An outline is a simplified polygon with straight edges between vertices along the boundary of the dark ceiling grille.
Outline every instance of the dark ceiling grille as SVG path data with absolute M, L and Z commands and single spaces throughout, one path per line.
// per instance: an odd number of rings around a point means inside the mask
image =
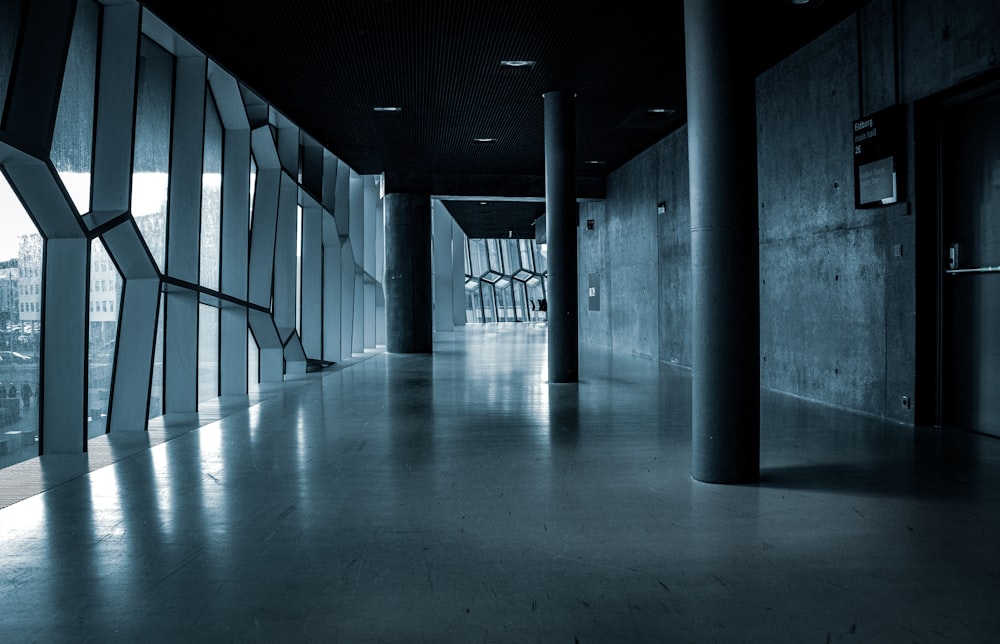
M 686 122 L 682 0 L 301 0 L 279 3 L 268 0 L 216 0 L 210 1 L 146 0 L 143 4 L 360 174 L 409 173 L 455 176 L 536 176 L 544 174 L 543 93 L 557 88 L 576 94 L 577 176 L 601 179 Z M 747 49 L 762 69 L 851 13 L 866 0 L 815 0 L 801 7 L 786 0 L 757 0 L 758 22 L 747 27 Z M 534 66 L 512 69 L 499 66 L 503 59 L 534 60 Z M 674 110 L 673 115 L 649 115 L 650 106 Z M 401 112 L 375 112 L 375 106 L 401 106 Z M 495 138 L 495 143 L 474 143 L 476 137 Z

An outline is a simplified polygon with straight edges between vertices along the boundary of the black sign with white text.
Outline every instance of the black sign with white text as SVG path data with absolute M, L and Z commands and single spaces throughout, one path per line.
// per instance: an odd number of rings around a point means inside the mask
M 868 208 L 895 203 L 902 199 L 901 193 L 904 185 L 902 169 L 906 166 L 903 154 L 903 141 L 905 112 L 903 106 L 896 105 L 856 120 L 853 124 L 853 147 L 856 208 Z

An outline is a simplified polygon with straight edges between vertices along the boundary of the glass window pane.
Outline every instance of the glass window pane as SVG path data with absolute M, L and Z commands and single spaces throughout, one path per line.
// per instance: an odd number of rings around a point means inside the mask
M 493 286 L 489 284 L 483 283 L 481 287 L 483 307 L 483 322 L 493 322 L 496 320 L 495 299 Z
M 529 319 L 528 311 L 526 307 L 525 296 L 525 290 L 523 284 L 518 283 L 514 283 L 512 290 L 514 301 L 514 308 L 516 319 L 516 321 L 524 321 Z
M 251 153 L 250 164 L 250 174 L 249 191 L 250 195 L 249 202 L 251 206 L 249 216 L 249 225 L 252 226 L 253 208 L 252 209 L 255 191 L 255 185 L 257 170 L 257 166 L 253 156 Z
M 481 323 L 484 321 L 483 316 L 482 296 L 480 288 L 476 288 L 467 292 L 467 323 Z
M 513 274 L 520 267 L 518 244 L 519 240 L 513 239 L 501 240 L 501 246 L 504 264 L 504 271 L 508 274 Z
M 202 303 L 199 307 L 198 360 L 198 400 L 202 401 L 218 397 L 219 393 L 218 335 L 219 323 L 219 309 Z
M 90 278 L 90 294 L 88 373 L 88 438 L 105 434 L 112 372 L 117 335 L 118 311 L 122 286 L 122 281 L 104 246 L 97 238 L 91 242 Z
M 521 257 L 520 266 L 527 270 L 534 270 L 534 265 L 532 257 L 533 256 L 534 240 L 524 239 L 519 240 L 520 255 Z
M 247 382 L 251 389 L 259 383 L 259 350 L 251 331 L 248 327 L 247 333 L 248 355 L 248 375 Z
M 148 416 L 150 418 L 161 416 L 163 412 L 163 329 L 164 301 L 161 293 L 158 315 L 151 386 Z
M 302 225 L 303 211 L 301 205 L 297 205 L 297 226 L 296 249 L 296 282 L 295 295 L 296 299 L 295 306 L 295 327 L 300 337 L 302 333 L 301 320 L 301 313 L 302 303 L 301 299 L 302 291 Z
M 479 239 L 468 239 L 471 266 L 468 268 L 470 275 L 477 277 L 481 276 L 487 270 L 486 255 L 485 240 Z
M 84 0 L 78 4 L 63 80 L 51 151 L 51 159 L 78 211 L 82 214 L 90 210 L 90 186 L 98 41 L 98 24 L 100 13 L 98 5 L 91 0 Z
M 535 311 L 531 319 L 546 320 L 547 305 L 545 291 L 542 281 L 539 279 L 535 285 L 529 287 L 528 291 L 529 295 L 529 299 L 535 301 Z
M 222 147 L 223 131 L 220 116 L 209 88 L 206 92 L 205 127 L 202 187 L 200 255 L 200 284 L 214 290 L 219 290 L 220 268 L 219 260 L 221 233 L 221 192 L 222 170 Z
M 542 245 L 537 244 L 533 241 L 530 241 L 533 251 L 535 271 L 540 274 L 547 273 L 546 245 L 542 244 Z
M 0 220 L 5 231 L 0 236 L 0 467 L 5 467 L 37 456 L 39 369 L 42 240 L 33 223 L 4 177 L 0 174 Z
M 18 33 L 18 27 L 20 23 L 20 2 L 1 2 L 0 7 L 0 108 L 5 102 L 6 96 Z
M 131 207 L 136 223 L 161 271 L 164 267 L 169 162 L 170 158 L 170 130 L 174 58 L 144 35 L 141 40 L 138 78 Z
M 499 253 L 499 241 L 495 239 L 485 240 L 488 253 L 489 268 L 496 271 L 502 272 L 503 268 Z
M 507 288 L 503 288 L 499 282 L 495 288 L 495 293 L 497 304 L 497 322 L 511 322 L 516 321 L 514 314 L 513 306 L 512 291 L 509 287 L 509 282 L 507 282 Z

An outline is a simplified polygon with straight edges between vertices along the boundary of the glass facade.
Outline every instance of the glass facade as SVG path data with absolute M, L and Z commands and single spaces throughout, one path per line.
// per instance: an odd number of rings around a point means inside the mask
M 4 224 L 4 234 L 0 236 L 0 468 L 37 456 L 38 422 L 37 396 L 39 389 L 39 355 L 41 323 L 42 239 L 9 183 L 0 175 L 0 219 Z
M 81 452 L 86 441 L 122 430 L 143 430 L 151 417 L 191 412 L 224 393 L 252 394 L 262 383 L 283 382 L 287 373 L 303 374 L 309 359 L 340 361 L 351 339 L 367 342 L 366 328 L 385 316 L 368 310 L 348 320 L 339 310 L 347 298 L 338 292 L 334 304 L 301 296 L 302 203 L 298 211 L 297 252 L 288 257 L 274 251 L 278 224 L 278 169 L 300 182 L 299 170 L 277 168 L 278 141 L 300 140 L 299 128 L 283 120 L 252 124 L 247 114 L 260 108 L 260 99 L 236 82 L 209 83 L 209 74 L 227 73 L 211 65 L 199 65 L 196 50 L 160 23 L 104 19 L 119 6 L 81 0 L 65 33 L 41 35 L 69 39 L 63 77 L 36 80 L 60 88 L 49 160 L 63 185 L 60 189 L 18 171 L 18 154 L 37 155 L 37 150 L 19 150 L 13 142 L 0 163 L 0 442 L 0 468 L 44 454 Z M 270 292 L 295 288 L 295 334 L 323 323 L 323 315 L 335 315 L 346 340 L 322 347 L 323 355 L 284 354 L 292 338 L 278 336 Z M 9 108 L 8 82 L 30 58 L 18 59 L 17 44 L 26 40 L 20 29 L 61 29 L 62 20 L 21 22 L 19 1 L 0 6 L 0 94 Z M 102 118 L 98 79 L 118 97 L 135 97 L 132 137 L 123 136 L 121 120 Z M 323 282 L 347 285 L 368 258 L 346 267 L 340 257 L 342 238 L 335 236 L 336 260 L 321 262 Z M 135 61 L 101 55 L 100 44 L 132 39 L 139 45 Z M 124 194 L 123 213 L 86 217 L 98 189 L 102 204 Z M 321 211 L 336 222 L 357 211 L 354 195 Z M 352 227 L 347 242 L 366 253 L 384 253 L 383 245 L 364 244 L 364 227 Z M 204 138 L 182 115 L 204 112 Z M 104 178 L 119 176 L 123 186 L 91 181 L 97 162 Z M 322 182 L 331 189 L 337 182 L 336 162 L 323 171 Z M 242 328 L 232 309 L 254 315 L 255 329 Z M 44 320 L 45 299 L 59 303 L 59 314 Z M 233 192 L 226 193 L 225 177 L 240 177 Z M 167 267 L 167 248 L 182 268 Z M 360 199 L 379 194 L 374 181 Z M 62 199 L 67 208 L 37 207 Z M 95 141 L 110 152 L 94 157 Z M 205 94 L 191 90 L 204 82 Z M 199 159 L 201 175 L 191 170 Z
M 467 239 L 466 244 L 466 273 L 465 280 L 466 302 L 466 322 L 471 323 L 545 321 L 547 308 L 546 289 L 547 272 L 544 251 L 532 239 Z

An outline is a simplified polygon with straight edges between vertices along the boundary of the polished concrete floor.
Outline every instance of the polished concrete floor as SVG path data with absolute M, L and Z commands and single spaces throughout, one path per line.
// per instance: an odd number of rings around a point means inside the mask
M 434 355 L 370 354 L 339 370 L 314 373 L 195 416 L 161 419 L 146 433 L 94 442 L 88 455 L 41 458 L 0 472 L 7 506 L 0 510 L 0 642 L 638 642 L 996 642 L 1000 627 L 1000 441 L 957 431 L 909 429 L 768 393 L 762 395 L 761 484 L 714 486 L 690 478 L 690 373 L 675 367 L 584 347 L 579 384 L 547 385 L 544 325 L 483 325 L 436 337 Z

